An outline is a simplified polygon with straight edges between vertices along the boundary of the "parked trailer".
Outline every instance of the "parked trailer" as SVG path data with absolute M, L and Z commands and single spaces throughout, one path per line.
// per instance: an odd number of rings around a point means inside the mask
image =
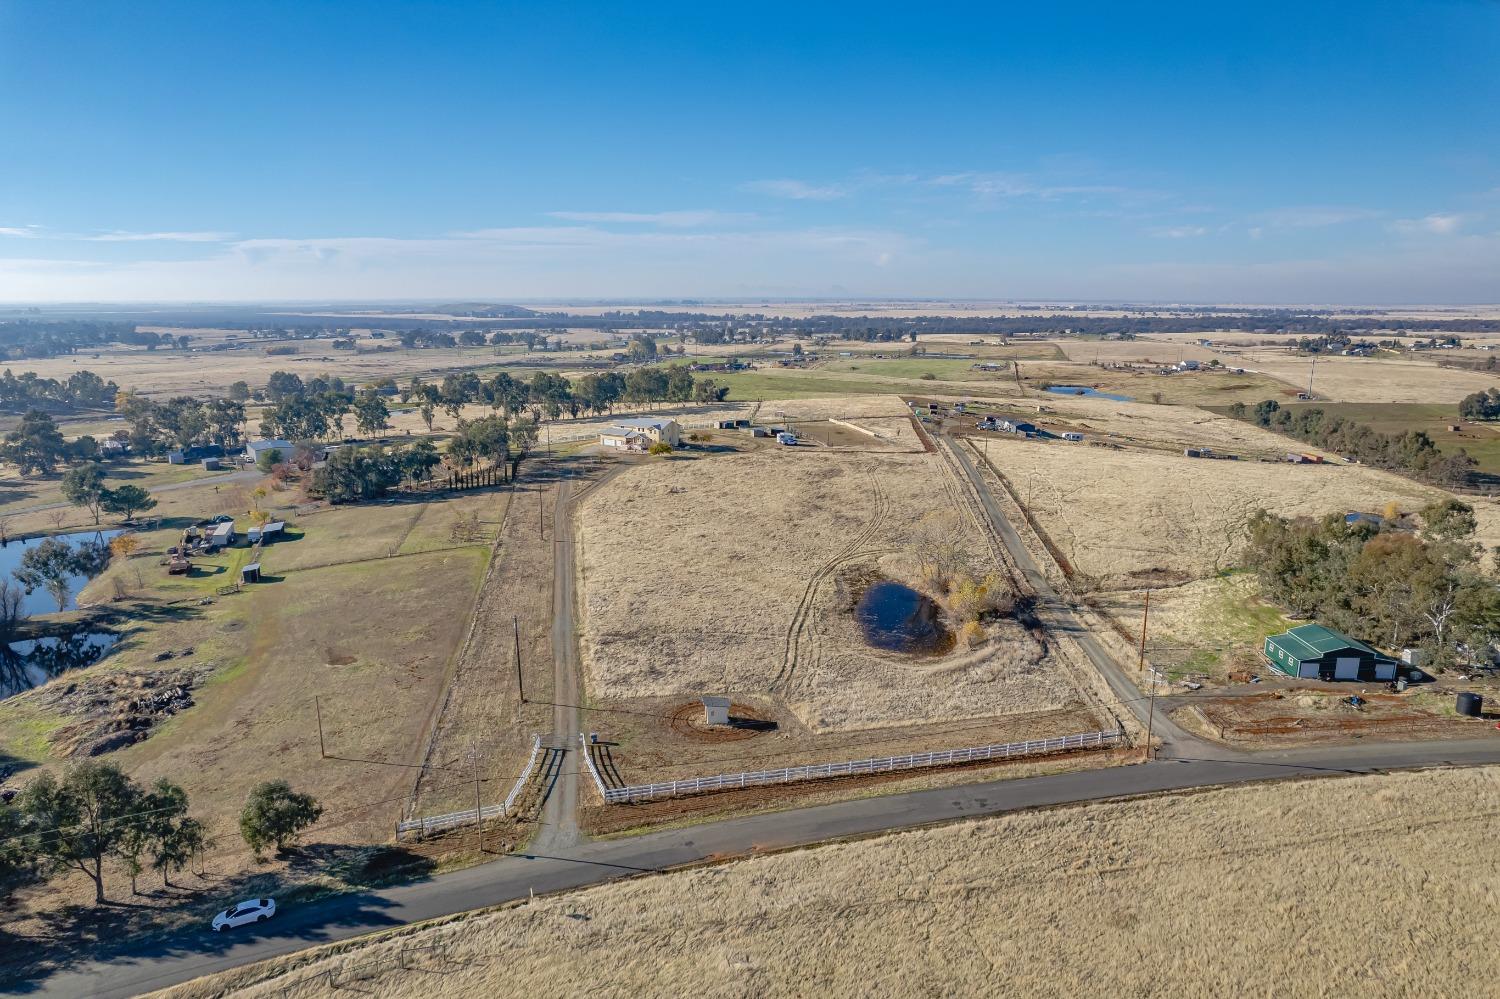
M 1064 439 L 1069 441 L 1080 442 L 1085 439 L 1083 434 L 1078 432 L 1067 432 L 1062 435 Z

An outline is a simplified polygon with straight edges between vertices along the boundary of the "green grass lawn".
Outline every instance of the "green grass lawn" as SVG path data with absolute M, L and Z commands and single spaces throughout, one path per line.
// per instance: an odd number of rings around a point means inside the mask
M 1288 408 L 1317 407 L 1328 413 L 1361 423 L 1381 433 L 1399 434 L 1409 430 L 1425 431 L 1444 452 L 1463 449 L 1476 460 L 1480 471 L 1492 475 L 1500 475 L 1500 425 L 1477 423 L 1459 419 L 1455 404 L 1362 403 L 1309 402 L 1288 404 Z M 1449 425 L 1458 425 L 1462 428 L 1457 434 L 1448 430 Z
M 1014 378 L 1010 371 L 988 372 L 975 370 L 973 366 L 978 360 L 913 357 L 880 359 L 853 357 L 841 358 L 823 363 L 818 370 L 856 372 L 873 377 L 919 378 L 930 373 L 935 379 L 953 381 L 985 381 Z
M 728 374 L 714 373 L 710 376 L 717 384 L 730 386 L 730 401 L 743 401 L 759 399 L 784 399 L 863 394 L 895 394 L 913 391 L 914 387 L 911 382 L 889 382 L 876 377 L 820 377 L 817 372 L 777 371 L 753 371 Z

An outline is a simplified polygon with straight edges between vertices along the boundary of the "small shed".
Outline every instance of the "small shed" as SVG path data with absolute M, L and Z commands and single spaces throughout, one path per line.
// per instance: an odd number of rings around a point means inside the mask
M 1294 628 L 1283 634 L 1270 636 L 1264 641 L 1264 655 L 1272 668 L 1288 676 L 1329 681 L 1348 680 L 1368 682 L 1394 680 L 1398 661 L 1379 652 L 1370 646 L 1320 625 L 1310 624 Z
M 247 540 L 252 544 L 266 540 L 281 533 L 285 526 L 284 521 L 268 522 L 262 526 L 252 527 L 247 531 Z
M 705 721 L 708 726 L 729 726 L 729 718 L 730 698 L 718 696 L 705 696 L 701 699 L 705 712 Z
M 261 565 L 258 561 L 242 567 L 241 572 L 242 583 L 256 583 L 261 581 Z
M 187 460 L 185 452 L 181 450 L 174 450 L 168 452 L 166 457 L 169 464 L 178 465 L 185 464 Z
M 207 541 L 208 546 L 212 548 L 226 547 L 234 542 L 235 538 L 234 522 L 225 522 L 216 525 L 208 536 Z
M 765 427 L 751 427 L 752 436 L 759 438 L 769 437 L 772 435 L 770 429 Z
M 216 471 L 221 469 L 221 459 L 214 457 L 202 459 L 202 468 L 207 471 Z

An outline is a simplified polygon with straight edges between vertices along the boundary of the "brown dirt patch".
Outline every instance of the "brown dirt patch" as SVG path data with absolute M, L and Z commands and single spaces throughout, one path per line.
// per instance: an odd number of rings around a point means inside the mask
M 776 730 L 777 724 L 767 713 L 750 705 L 739 702 L 732 702 L 729 710 L 730 726 L 707 726 L 703 705 L 700 701 L 686 702 L 672 711 L 669 724 L 674 734 L 707 742 L 730 742 L 750 739 Z
M 1413 695 L 1365 693 L 1355 687 L 1344 693 L 1290 690 L 1195 700 L 1182 719 L 1216 738 L 1229 743 L 1290 744 L 1349 741 L 1370 737 L 1386 740 L 1469 737 L 1495 734 L 1490 723 L 1438 713 L 1413 700 Z M 1347 704 L 1345 699 L 1356 694 L 1366 702 L 1358 709 Z

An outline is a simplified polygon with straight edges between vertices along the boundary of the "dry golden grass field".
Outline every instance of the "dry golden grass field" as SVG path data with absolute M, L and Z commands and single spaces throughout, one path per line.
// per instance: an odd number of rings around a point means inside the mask
M 774 695 L 785 700 L 803 723 L 817 731 L 1058 709 L 1076 694 L 1033 638 L 1010 620 L 995 623 L 982 645 L 927 659 L 877 651 L 862 643 L 842 593 L 860 573 L 919 582 L 913 545 L 924 530 L 951 540 L 975 577 L 1002 570 L 938 455 L 895 453 L 889 455 L 780 448 L 697 460 L 660 461 L 629 469 L 590 495 L 581 510 L 582 648 L 591 695 L 608 699 L 726 694 L 737 697 Z M 935 507 L 949 511 L 940 522 L 931 513 Z
M 1289 996 L 1472 996 L 1492 993 L 1500 974 L 1500 885 L 1474 853 L 1492 831 L 1500 798 L 1500 767 L 1298 781 L 1031 812 L 637 879 L 440 922 L 411 932 L 310 951 L 188 983 L 159 994 L 174 999 L 332 996 L 327 971 L 344 987 L 395 999 L 433 994 L 629 997 L 643 995 L 761 996 L 1116 995 L 1176 997 Z M 443 956 L 410 956 L 411 971 L 395 967 L 401 947 L 441 946 Z
M 143 531 L 141 555 L 117 562 L 83 591 L 79 604 L 119 616 L 110 627 L 124 636 L 116 649 L 96 666 L 63 674 L 40 688 L 0 701 L 0 746 L 28 777 L 35 767 L 60 768 L 69 762 L 70 730 L 94 716 L 60 706 L 53 694 L 72 685 L 120 681 L 127 698 L 136 679 L 185 670 L 196 675 L 191 706 L 158 722 L 145 740 L 102 756 L 144 783 L 164 775 L 182 786 L 215 839 L 205 858 L 218 890 L 233 890 L 244 877 L 261 877 L 266 888 L 316 875 L 316 865 L 254 864 L 234 825 L 245 795 L 259 781 L 281 777 L 316 793 L 326 812 L 306 838 L 315 855 L 388 842 L 422 757 L 423 739 L 444 690 L 448 666 L 463 637 L 505 502 L 505 493 L 475 492 L 376 507 L 321 509 L 293 515 L 287 537 L 264 547 L 264 581 L 227 596 L 215 591 L 236 578 L 251 551 L 242 545 L 196 561 L 191 576 L 168 576 L 158 563 L 165 545 L 176 542 L 180 526 Z M 162 495 L 163 505 L 189 520 L 220 512 L 244 515 L 247 491 L 202 485 Z M 82 878 L 62 878 L 26 893 L 11 928 L 22 935 L 39 931 L 27 914 L 83 901 L 88 891 Z M 130 918 L 144 918 L 180 899 L 170 894 L 150 897 Z M 479 514 L 478 530 L 457 540 L 452 532 L 461 514 Z M 125 893 L 123 875 L 111 868 L 106 876 L 112 898 Z M 327 756 L 320 755 L 314 698 L 320 698 Z
M 1389 358 L 1353 358 L 1337 357 L 1319 358 L 1314 372 L 1309 357 L 1288 356 L 1285 351 L 1255 350 L 1245 351 L 1238 363 L 1247 368 L 1257 370 L 1304 388 L 1312 373 L 1314 393 L 1318 398 L 1344 402 L 1413 403 L 1458 403 L 1464 396 L 1496 386 L 1500 381 L 1495 375 L 1440 367 L 1429 361 Z
M 1129 585 L 1129 573 L 1160 569 L 1195 577 L 1232 566 L 1243 544 L 1245 522 L 1258 507 L 1287 516 L 1320 516 L 1354 510 L 1379 512 L 1391 500 L 1411 511 L 1445 494 L 1386 472 L 1360 466 L 1313 465 L 1197 459 L 1155 450 L 1117 450 L 1054 442 L 996 439 L 987 449 L 993 465 L 1004 474 L 1056 545 L 1077 569 L 1112 585 Z
M 427 380 L 441 379 L 443 372 L 479 367 L 494 367 L 518 361 L 525 356 L 514 348 L 475 347 L 406 350 L 393 340 L 393 349 L 377 351 L 369 349 L 373 341 L 360 339 L 361 351 L 334 350 L 327 340 L 301 342 L 295 355 L 266 355 L 266 344 L 227 352 L 164 350 L 148 351 L 143 348 L 115 347 L 68 357 L 27 359 L 10 365 L 15 372 L 33 371 L 39 376 L 64 380 L 77 371 L 90 370 L 126 389 L 134 388 L 149 396 L 222 394 L 234 381 L 245 380 L 252 388 L 264 385 L 271 371 L 292 371 L 305 379 L 315 375 L 336 375 L 357 385 L 391 376 L 404 381 L 415 373 Z

